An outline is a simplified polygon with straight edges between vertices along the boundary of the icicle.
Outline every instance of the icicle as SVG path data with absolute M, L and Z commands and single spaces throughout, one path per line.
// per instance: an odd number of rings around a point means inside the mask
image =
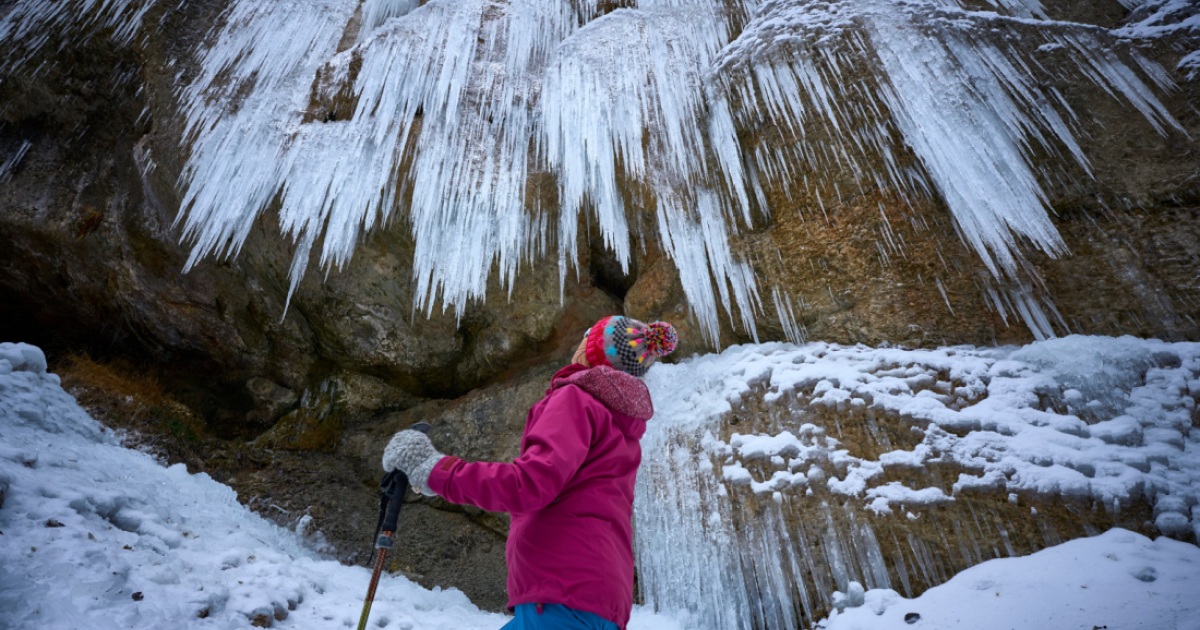
M 32 146 L 32 143 L 28 141 L 23 141 L 16 151 L 11 157 L 0 164 L 0 184 L 4 183 L 11 177 L 12 173 L 20 164 Z
M 51 36 L 77 41 L 94 35 L 100 29 L 111 29 L 111 39 L 119 45 L 128 44 L 141 27 L 144 15 L 156 4 L 157 0 L 26 0 L 16 3 L 0 21 L 0 42 L 5 42 L 11 53 L 20 51 L 21 55 L 0 62 L 0 72 L 13 73 L 33 54 L 49 41 Z
M 361 23 L 357 41 L 361 43 L 372 37 L 377 29 L 382 26 L 387 20 L 404 16 L 419 7 L 419 0 L 365 0 L 362 5 L 361 12 Z
M 510 290 L 520 265 L 556 250 L 562 280 L 577 261 L 577 229 L 583 212 L 596 219 L 605 244 L 625 268 L 632 258 L 630 214 L 655 212 L 659 241 L 679 271 L 688 300 L 708 341 L 717 342 L 721 310 L 756 339 L 761 287 L 753 267 L 731 250 L 732 236 L 758 216 L 770 216 L 765 189 L 779 189 L 787 199 L 811 197 L 829 221 L 825 199 L 884 191 L 941 197 L 953 213 L 955 229 L 1003 283 L 1021 281 L 1019 240 L 1056 257 L 1067 251 L 1047 212 L 1047 193 L 1028 160 L 1036 147 L 1090 169 L 1077 139 L 1078 119 L 1054 89 L 1044 90 L 1033 76 L 1046 71 L 1020 50 L 1051 45 L 1078 74 L 1129 104 L 1164 135 L 1182 130 L 1153 92 L 1175 89 L 1167 71 L 1135 51 L 1113 52 L 1113 38 L 1101 29 L 1047 20 L 1040 0 L 989 0 L 1001 12 L 974 12 L 941 1 L 840 0 L 816 3 L 697 0 L 641 0 L 635 9 L 611 10 L 598 0 L 434 0 L 419 7 L 415 0 L 232 0 L 211 43 L 198 52 L 198 75 L 177 94 L 186 125 L 182 235 L 192 246 L 189 268 L 208 256 L 234 256 L 267 206 L 278 202 L 281 232 L 297 243 L 289 278 L 294 292 L 318 243 L 324 273 L 347 263 L 366 234 L 396 218 L 414 234 L 414 309 L 453 308 L 484 298 L 492 270 Z M 67 40 L 110 29 L 116 42 L 129 43 L 156 0 L 19 0 L 0 22 L 0 39 L 19 43 L 4 69 L 13 69 L 59 33 Z M 1136 38 L 1168 29 L 1173 9 L 1157 3 L 1152 17 L 1116 32 Z M 531 169 L 548 171 L 558 184 L 556 203 L 546 207 L 527 190 Z M 739 134 L 764 123 L 781 130 L 785 143 L 744 146 Z M 885 265 L 904 252 L 903 238 L 888 225 L 878 246 Z M 1022 46 L 989 34 L 999 22 L 1017 25 Z M 1024 321 L 1040 327 L 1037 305 L 1024 300 Z M 644 196 L 627 208 L 628 182 Z M 914 167 L 897 157 L 911 148 L 919 160 Z M 854 180 L 808 176 L 834 170 Z

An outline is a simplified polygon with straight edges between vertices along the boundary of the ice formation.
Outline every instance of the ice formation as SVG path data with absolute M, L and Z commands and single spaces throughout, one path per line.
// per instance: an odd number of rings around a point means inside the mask
M 201 71 L 177 93 L 187 123 L 183 231 L 193 246 L 189 267 L 207 256 L 236 255 L 254 222 L 278 200 L 281 231 L 297 241 L 291 272 L 293 291 L 319 242 L 323 270 L 344 265 L 368 231 L 398 219 L 415 234 L 415 309 L 457 308 L 484 295 L 493 266 L 508 284 L 526 262 L 555 257 L 563 277 L 571 272 L 581 214 L 594 221 L 622 265 L 647 238 L 656 239 L 678 268 L 689 303 L 712 341 L 722 308 L 753 334 L 756 316 L 773 309 L 794 341 L 802 338 L 789 295 L 763 281 L 731 241 L 759 212 L 769 216 L 764 186 L 811 197 L 820 208 L 857 191 L 879 188 L 907 198 L 932 196 L 945 201 L 963 238 L 998 276 L 1018 287 L 1005 299 L 1041 339 L 1054 335 L 1051 319 L 1022 276 L 1019 239 L 1054 256 L 1066 250 L 1047 213 L 1046 173 L 1033 170 L 1032 153 L 1043 150 L 1087 172 L 1089 162 L 1078 145 L 1079 123 L 1061 95 L 1038 82 L 1045 69 L 1029 51 L 1057 56 L 1059 67 L 1125 101 L 1164 134 L 1179 128 L 1154 95 L 1172 84 L 1166 72 L 1117 38 L 1162 36 L 1195 25 L 1187 0 L 1154 0 L 1139 7 L 1144 20 L 1114 33 L 1096 27 L 1051 21 L 1037 0 L 996 0 L 993 11 L 969 11 L 944 1 L 642 0 L 615 11 L 607 3 L 521 0 L 394 0 L 232 1 L 215 36 L 196 53 Z M 105 24 L 127 40 L 153 1 L 23 0 L 2 20 L 0 31 L 44 43 L 52 32 Z M 765 121 L 785 133 L 777 146 L 740 137 Z
M 639 575 L 647 604 L 666 611 L 687 611 L 706 628 L 795 628 L 809 625 L 855 581 L 869 589 L 895 589 L 911 596 L 916 576 L 932 586 L 983 560 L 1016 555 L 1009 538 L 1014 526 L 1001 518 L 964 509 L 969 522 L 947 524 L 936 552 L 959 556 L 946 568 L 919 533 L 882 545 L 872 519 L 931 520 L 931 506 L 951 504 L 985 492 L 1016 502 L 1064 503 L 1115 515 L 1137 503 L 1154 505 L 1153 520 L 1161 532 L 1200 541 L 1200 522 L 1193 520 L 1200 500 L 1200 436 L 1192 424 L 1200 391 L 1200 344 L 1072 336 L 1019 348 L 914 350 L 826 344 L 745 346 L 654 369 L 646 376 L 658 409 L 642 445 L 646 456 L 639 474 L 635 518 Z M 887 421 L 913 434 L 912 447 L 897 447 L 881 427 Z M 1049 524 L 1041 523 L 1044 547 L 1062 542 Z M 925 473 L 938 467 L 950 471 L 942 486 Z M 903 471 L 918 471 L 914 481 L 887 478 Z M 866 443 L 842 444 L 854 432 L 868 436 Z

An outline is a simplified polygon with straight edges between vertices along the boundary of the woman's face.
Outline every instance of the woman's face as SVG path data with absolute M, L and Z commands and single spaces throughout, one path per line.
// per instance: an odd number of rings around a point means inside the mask
M 572 362 L 586 367 L 591 367 L 586 356 L 586 347 L 587 337 L 585 336 L 578 346 L 574 354 Z

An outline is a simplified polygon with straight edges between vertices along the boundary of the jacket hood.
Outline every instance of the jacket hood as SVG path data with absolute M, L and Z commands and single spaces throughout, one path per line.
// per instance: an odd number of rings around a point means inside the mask
M 645 422 L 655 414 L 648 387 L 639 379 L 629 374 L 607 366 L 587 368 L 577 364 L 571 364 L 558 371 L 552 379 L 550 391 L 569 385 L 576 385 L 592 396 L 611 411 L 615 412 L 618 425 L 625 434 L 639 440 L 646 430 Z

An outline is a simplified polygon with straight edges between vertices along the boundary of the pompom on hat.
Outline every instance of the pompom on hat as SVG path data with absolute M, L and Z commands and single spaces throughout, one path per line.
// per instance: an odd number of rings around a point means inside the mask
M 659 358 L 670 354 L 676 348 L 677 336 L 674 327 L 667 322 L 655 322 L 648 324 L 623 316 L 611 316 L 600 320 L 587 332 L 585 350 L 588 363 L 592 366 L 606 365 L 638 377 L 643 376 L 652 364 Z

